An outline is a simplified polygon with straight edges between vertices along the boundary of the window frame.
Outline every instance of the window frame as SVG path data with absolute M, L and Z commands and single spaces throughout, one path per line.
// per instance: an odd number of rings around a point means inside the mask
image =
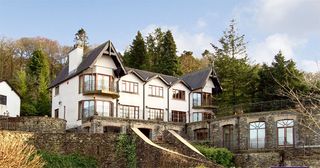
M 177 100 L 183 100 L 184 102 L 185 98 L 185 91 L 184 90 L 174 89 L 172 91 L 173 95 L 172 93 L 172 99 Z
M 54 118 L 59 118 L 59 108 L 58 108 L 54 110 Z
M 120 118 L 138 119 L 139 119 L 139 106 L 125 105 L 121 104 L 121 106 L 119 103 L 119 107 L 118 116 Z M 133 108 L 133 111 L 130 109 Z M 127 112 L 127 114 L 124 113 Z
M 139 92 L 139 84 L 138 82 L 134 82 L 125 80 L 122 80 L 121 85 L 121 91 L 125 93 L 136 94 L 140 93 Z M 135 90 L 136 87 L 136 92 Z M 131 88 L 132 86 L 132 90 Z
M 148 89 L 149 91 L 148 96 L 155 97 L 163 98 L 164 96 L 164 88 L 162 86 L 150 85 L 149 84 Z
M 158 120 L 163 121 L 164 119 L 164 111 L 163 109 L 155 108 L 148 108 L 148 120 Z
M 53 95 L 58 96 L 60 91 L 59 92 L 60 88 L 59 85 L 54 88 L 55 93 L 54 91 L 55 94 Z
M 277 130 L 277 146 L 280 147 L 294 147 L 295 143 L 295 136 L 294 129 L 295 123 L 293 119 L 282 119 L 284 120 L 279 120 L 276 122 Z M 291 129 L 292 139 L 292 144 L 287 144 L 288 140 L 287 142 L 287 134 L 288 136 L 287 131 L 289 129 Z M 283 141 L 283 145 L 280 145 L 279 142 L 280 139 L 279 132 L 280 129 L 283 129 L 283 136 L 284 134 Z M 282 124 L 282 126 L 279 126 L 280 121 L 281 122 L 283 122 L 286 121 L 286 123 Z M 290 122 L 291 120 L 292 126 L 287 124 L 289 123 L 288 122 Z
M 266 140 L 266 122 L 262 121 L 254 121 L 249 123 L 249 148 L 254 149 L 258 149 L 265 148 Z M 264 132 L 262 139 L 261 137 L 260 139 L 259 132 L 261 130 L 265 131 Z M 258 140 L 263 139 L 263 143 L 262 144 L 260 148 L 260 141 Z M 253 135 L 251 133 L 251 131 L 255 131 L 255 135 Z M 255 140 L 252 144 L 252 139 L 256 139 Z M 252 138 L 252 136 L 256 137 L 254 138 Z M 252 145 L 253 144 L 255 145 Z
M 8 103 L 8 101 L 7 103 L 8 99 L 6 95 L 0 95 L 0 105 L 2 105 L 6 106 Z
M 172 110 L 172 111 L 171 113 L 172 117 L 171 121 L 173 122 L 186 123 L 186 118 L 187 120 L 186 116 L 186 112 L 182 111 L 180 111 Z

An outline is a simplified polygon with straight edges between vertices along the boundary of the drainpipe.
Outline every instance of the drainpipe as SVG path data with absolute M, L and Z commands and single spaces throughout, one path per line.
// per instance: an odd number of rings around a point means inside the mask
M 189 108 L 188 112 L 189 124 L 191 122 L 190 117 L 190 112 L 191 108 L 190 101 L 190 96 L 192 92 L 191 90 L 188 96 L 188 110 Z
M 170 112 L 169 103 L 169 89 L 172 87 L 170 86 L 168 87 L 167 96 L 167 122 L 169 122 L 169 110 Z
M 145 86 L 147 82 L 146 81 L 143 85 L 143 120 L 145 120 Z
M 237 125 L 238 129 L 237 127 L 238 131 L 237 130 L 238 135 L 237 138 L 238 136 L 237 140 L 238 146 L 238 150 L 240 150 L 240 145 L 241 147 L 240 142 L 240 116 L 237 116 Z

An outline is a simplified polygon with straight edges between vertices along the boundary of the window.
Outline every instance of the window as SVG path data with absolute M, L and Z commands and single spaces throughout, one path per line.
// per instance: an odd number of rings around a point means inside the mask
M 122 81 L 122 90 L 123 92 L 132 93 L 138 94 L 138 83 L 134 82 L 126 81 Z
M 199 106 L 201 106 L 201 93 L 193 93 L 193 105 L 194 107 Z
M 95 90 L 102 90 L 109 91 L 111 87 L 110 88 L 110 83 L 112 78 L 109 77 L 111 76 L 101 75 L 97 75 L 97 89 Z
M 59 86 L 56 86 L 55 89 L 55 96 L 59 95 Z
M 59 109 L 55 109 L 54 112 L 54 116 L 55 118 L 59 118 Z
M 87 100 L 83 101 L 80 101 L 79 104 L 78 120 L 79 119 L 90 117 L 96 114 L 99 116 L 105 116 L 112 117 L 113 115 L 113 106 L 112 102 L 107 101 L 93 100 Z
M 294 121 L 292 120 L 279 120 L 281 121 L 277 121 L 278 137 L 278 145 L 281 146 L 293 146 L 294 142 L 293 135 L 293 131 Z
M 212 94 L 208 93 L 202 93 L 202 103 L 201 101 L 202 106 L 208 106 L 212 105 Z
M 140 107 L 136 106 L 120 105 L 119 108 L 119 117 L 123 118 L 138 119 L 139 119 L 139 108 Z
M 204 93 L 193 93 L 193 107 L 206 106 L 211 106 L 213 104 L 212 101 L 212 95 L 211 93 L 207 93 L 203 92 Z
M 88 92 L 96 90 L 95 89 L 95 75 L 84 75 L 83 79 L 84 81 L 84 92 Z
M 173 99 L 184 100 L 185 100 L 185 91 L 181 90 L 173 89 Z
M 149 96 L 162 97 L 163 97 L 163 87 L 157 86 L 149 85 Z
M 7 105 L 7 96 L 3 95 L 0 95 L 0 104 L 5 105 Z
M 185 123 L 186 121 L 186 112 L 176 111 L 172 111 L 172 121 L 175 122 L 181 122 Z
M 96 111 L 99 116 L 112 116 L 112 109 L 111 102 L 105 101 L 96 101 Z
M 64 119 L 66 119 L 66 106 L 64 106 Z
M 254 122 L 250 123 L 250 148 L 264 148 L 265 146 L 265 122 Z
M 194 112 L 193 115 L 193 122 L 196 122 L 206 120 L 212 119 L 212 114 L 209 112 Z
M 86 118 L 94 115 L 94 101 L 92 100 L 88 101 L 83 101 L 83 108 L 82 112 L 83 112 L 82 118 Z
M 200 128 L 202 129 L 198 129 L 194 130 L 195 141 L 196 140 L 208 140 L 208 129 L 206 128 Z
M 233 125 L 226 125 L 224 126 L 223 127 L 223 147 L 230 149 L 232 149 L 233 135 Z
M 152 120 L 163 120 L 163 109 L 158 109 L 150 108 L 149 111 L 149 118 L 147 119 Z

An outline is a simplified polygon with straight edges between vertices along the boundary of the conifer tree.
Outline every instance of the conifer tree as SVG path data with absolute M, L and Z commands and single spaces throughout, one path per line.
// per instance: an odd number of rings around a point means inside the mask
M 297 69 L 294 61 L 292 60 L 286 60 L 284 56 L 280 50 L 279 53 L 275 55 L 274 60 L 274 62 L 272 62 L 271 66 L 264 64 L 261 69 L 259 73 L 260 80 L 259 83 L 259 98 L 263 101 L 273 100 L 287 98 L 282 96 L 278 93 L 282 90 L 281 85 L 288 87 L 294 90 L 304 91 L 307 89 L 305 84 L 301 81 L 303 81 L 303 74 Z
M 213 58 L 207 58 L 212 62 L 221 82 L 221 84 L 224 89 L 223 93 L 219 97 L 219 101 L 220 105 L 235 105 L 241 103 L 252 102 L 255 97 L 256 91 L 256 87 L 251 84 L 256 80 L 257 74 L 256 76 L 257 71 L 252 68 L 247 57 L 246 47 L 246 43 L 244 40 L 244 35 L 239 35 L 236 28 L 236 23 L 232 19 L 228 29 L 224 31 L 224 35 L 220 38 L 219 42 L 221 46 L 212 45 L 215 51 L 211 56 Z
M 125 52 L 124 57 L 124 61 L 127 66 L 134 68 L 147 70 L 150 69 L 150 61 L 149 57 L 147 53 L 145 42 L 141 33 L 138 31 L 136 36 L 131 45 L 129 50 Z
M 171 31 L 168 30 L 163 37 L 163 42 L 160 46 L 160 57 L 158 69 L 158 72 L 161 73 L 169 75 L 177 76 L 181 74 L 180 68 L 180 64 L 176 53 L 177 53 L 176 45 L 172 34 Z
M 89 50 L 88 41 L 88 37 L 86 31 L 82 28 L 80 28 L 75 35 L 75 39 L 73 40 L 77 43 L 75 44 L 78 45 L 82 47 L 83 47 L 84 51 L 84 53 L 87 53 Z

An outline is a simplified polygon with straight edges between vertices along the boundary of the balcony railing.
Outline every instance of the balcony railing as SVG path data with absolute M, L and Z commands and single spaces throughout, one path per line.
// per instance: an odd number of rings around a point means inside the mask
M 116 83 L 112 84 L 108 86 L 96 86 L 93 88 L 87 87 L 85 86 L 83 90 L 83 94 L 85 95 L 96 94 L 108 96 L 111 96 L 113 98 L 118 98 L 119 96 L 119 94 L 118 89 L 116 84 L 114 84 Z

